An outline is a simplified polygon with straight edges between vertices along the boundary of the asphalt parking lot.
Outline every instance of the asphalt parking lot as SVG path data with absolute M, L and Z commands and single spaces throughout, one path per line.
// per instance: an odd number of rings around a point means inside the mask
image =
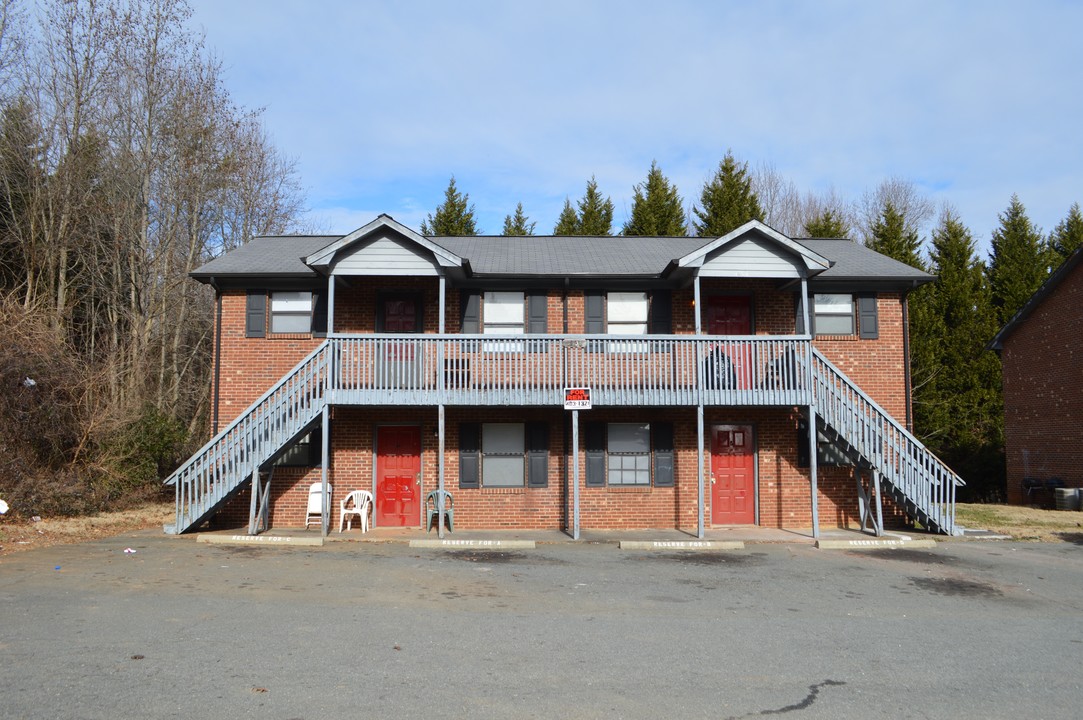
M 319 548 L 210 545 L 150 532 L 73 546 L 55 547 L 0 557 L 0 718 L 344 718 L 348 717 L 531 718 L 743 718 L 779 715 L 798 718 L 1076 718 L 1083 713 L 1083 545 L 948 541 L 932 549 L 820 550 L 804 545 L 750 545 L 745 550 L 717 552 L 627 551 L 610 544 L 556 543 L 521 551 L 413 549 L 402 543 L 334 543 Z

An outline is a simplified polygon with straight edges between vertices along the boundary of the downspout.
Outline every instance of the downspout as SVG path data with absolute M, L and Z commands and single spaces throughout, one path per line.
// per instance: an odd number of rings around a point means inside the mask
M 216 321 L 214 349 L 214 372 L 213 425 L 212 436 L 217 435 L 219 428 L 220 377 L 221 371 L 221 349 L 222 327 L 222 294 L 216 286 Z
M 905 383 L 905 402 L 906 424 L 907 430 L 913 433 L 912 412 L 912 382 L 910 360 L 910 340 L 908 310 L 908 293 L 904 293 L 902 299 L 903 330 L 904 373 Z

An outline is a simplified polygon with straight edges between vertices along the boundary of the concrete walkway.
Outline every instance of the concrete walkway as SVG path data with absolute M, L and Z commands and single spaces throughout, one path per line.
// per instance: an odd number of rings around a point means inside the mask
M 913 547 L 929 546 L 943 538 L 921 533 L 890 531 L 880 538 L 854 529 L 821 529 L 819 541 L 814 538 L 811 529 L 781 529 L 752 526 L 710 527 L 701 540 L 693 531 L 655 529 L 607 531 L 582 530 L 578 542 L 568 533 L 557 530 L 459 530 L 445 533 L 442 541 L 435 530 L 426 532 L 418 528 L 378 528 L 362 534 L 357 528 L 340 533 L 334 528 L 324 539 L 318 530 L 298 528 L 274 528 L 257 536 L 249 536 L 245 527 L 198 533 L 200 541 L 221 544 L 249 544 L 320 545 L 327 543 L 402 543 L 417 547 L 496 547 L 521 549 L 538 545 L 565 544 L 609 544 L 624 548 L 647 549 L 652 546 L 662 549 L 738 549 L 755 544 L 787 544 L 816 546 L 821 548 L 850 549 L 899 546 L 904 544 Z

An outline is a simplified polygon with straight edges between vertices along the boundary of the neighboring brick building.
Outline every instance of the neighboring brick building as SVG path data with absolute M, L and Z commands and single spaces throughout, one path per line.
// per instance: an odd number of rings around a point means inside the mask
M 999 352 L 1002 361 L 1005 445 L 1007 470 L 1007 495 L 1009 503 L 1048 502 L 1047 488 L 1058 481 L 1069 487 L 1083 487 L 1083 350 L 1080 346 L 1083 328 L 1083 252 L 1078 249 L 1058 268 L 993 340 L 989 347 Z
M 883 480 L 888 513 L 952 533 L 955 477 L 908 434 L 909 398 L 905 294 L 932 277 L 845 239 L 790 239 L 754 221 L 722 238 L 536 237 L 422 237 L 385 215 L 345 237 L 259 237 L 191 274 L 217 290 L 213 397 L 215 438 L 169 479 L 178 485 L 178 532 L 212 519 L 235 524 L 258 514 L 249 492 L 253 472 L 271 482 L 266 511 L 273 526 L 303 526 L 309 485 L 326 480 L 334 489 L 326 523 L 337 526 L 337 500 L 355 488 L 374 493 L 376 526 L 423 526 L 425 495 L 442 486 L 453 493 L 457 528 L 590 529 L 678 528 L 701 533 L 712 525 L 749 524 L 796 528 L 877 523 L 870 489 Z M 567 387 L 590 387 L 592 409 L 565 410 Z M 813 454 L 806 427 L 811 415 L 820 427 Z

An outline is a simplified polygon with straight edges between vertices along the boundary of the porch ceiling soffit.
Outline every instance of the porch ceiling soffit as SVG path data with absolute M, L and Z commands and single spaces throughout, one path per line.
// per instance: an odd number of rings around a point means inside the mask
M 747 277 L 752 276 L 786 278 L 799 277 L 803 273 L 805 277 L 810 277 L 829 269 L 832 265 L 831 261 L 761 222 L 752 220 L 723 236 L 710 241 L 671 264 L 671 271 L 676 272 L 683 270 L 692 274 L 699 274 L 705 266 L 724 254 L 729 253 L 751 241 L 756 248 L 785 261 L 785 265 L 772 269 L 768 263 L 761 270 L 735 265 L 731 271 L 733 277 Z M 711 274 L 716 275 L 728 274 L 720 266 Z M 746 257 L 745 261 L 754 260 L 754 257 Z
M 398 222 L 388 215 L 382 213 L 378 218 L 339 239 L 305 258 L 304 263 L 324 275 L 330 274 L 336 264 L 353 253 L 376 241 L 391 240 L 402 247 L 411 249 L 416 255 L 425 257 L 431 264 L 435 275 L 469 269 L 468 261 Z M 369 272 L 354 272 L 348 271 L 343 274 L 380 274 Z M 401 274 L 393 272 L 388 274 Z

